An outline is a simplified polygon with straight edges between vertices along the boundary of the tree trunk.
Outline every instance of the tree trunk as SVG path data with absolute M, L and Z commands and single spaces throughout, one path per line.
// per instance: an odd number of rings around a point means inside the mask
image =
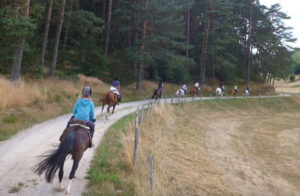
M 212 79 L 215 79 L 215 51 L 216 50 L 212 49 L 211 64 L 211 75 Z M 214 36 L 215 26 L 215 19 L 214 15 L 212 15 L 211 28 L 212 33 Z M 213 37 L 212 42 L 214 42 L 214 38 Z
M 109 0 L 108 8 L 108 12 L 107 27 L 106 33 L 105 48 L 104 53 L 106 57 L 108 54 L 109 45 L 110 39 L 111 23 L 112 6 L 112 0 Z
M 64 12 L 65 4 L 66 0 L 61 0 L 62 4 L 60 16 L 59 22 L 57 28 L 55 41 L 54 46 L 53 54 L 51 64 L 50 75 L 52 78 L 55 77 L 55 72 L 57 60 L 57 56 L 58 52 L 59 44 L 61 33 L 63 23 L 64 19 Z
M 141 87 L 141 82 L 143 78 L 144 64 L 144 57 L 143 53 L 145 46 L 144 42 L 143 41 L 141 45 L 141 49 L 142 55 L 139 69 L 139 73 L 136 87 L 136 90 L 140 91 Z M 144 20 L 143 24 L 142 39 L 146 36 L 147 26 L 147 22 L 149 21 L 145 20 Z M 149 4 L 149 0 L 145 0 L 145 8 L 147 9 Z
M 208 16 L 208 20 L 205 24 L 205 34 L 203 38 L 202 51 L 200 66 L 200 84 L 203 85 L 204 85 L 205 81 L 205 74 L 206 68 L 205 64 L 207 52 L 208 40 L 209 35 L 210 21 L 210 16 Z M 208 12 L 209 11 L 205 12 L 208 13 Z
M 16 83 L 19 81 L 21 70 L 21 66 L 23 54 L 24 45 L 25 41 L 25 36 L 21 37 L 18 44 L 19 45 L 16 49 L 15 47 L 12 63 L 12 70 L 10 76 L 10 80 Z M 24 4 L 24 7 L 23 14 L 21 14 L 21 17 L 27 18 L 29 16 L 30 0 L 26 0 Z M 17 17 L 18 19 L 18 14 Z
M 63 59 L 64 61 L 65 49 L 68 39 L 68 35 L 70 27 L 71 21 L 71 17 L 67 22 L 65 34 L 64 38 L 63 51 Z M 73 6 L 73 0 L 71 0 L 70 5 L 70 14 L 72 14 Z
M 190 42 L 190 9 L 187 13 L 186 24 L 186 58 L 190 57 L 189 56 L 189 47 L 188 49 Z
M 212 79 L 215 79 L 215 54 L 214 49 L 212 53 L 211 66 L 211 75 Z
M 250 10 L 249 15 L 249 32 L 247 46 L 248 51 L 247 58 L 247 84 L 249 87 L 250 80 L 251 64 L 251 59 L 252 43 L 251 45 L 252 33 L 253 17 L 253 7 L 252 0 L 249 0 L 249 12 Z
M 50 22 L 51 18 L 52 8 L 53 0 L 51 0 L 49 1 L 49 5 L 48 9 L 46 22 L 44 36 L 42 48 L 40 59 L 41 78 L 43 78 L 44 74 L 44 64 L 45 54 L 47 46 L 49 30 Z

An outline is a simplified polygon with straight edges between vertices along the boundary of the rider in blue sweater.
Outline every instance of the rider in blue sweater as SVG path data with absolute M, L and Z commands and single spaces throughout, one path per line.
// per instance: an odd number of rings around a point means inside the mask
M 69 127 L 72 122 L 77 119 L 78 120 L 85 121 L 87 126 L 90 127 L 91 138 L 93 137 L 95 126 L 94 121 L 95 123 L 94 114 L 94 104 L 90 97 L 92 95 L 92 91 L 90 87 L 84 87 L 82 91 L 82 93 L 83 97 L 77 100 L 77 101 L 74 106 L 73 111 L 73 115 L 69 121 L 67 127 Z M 89 147 L 92 147 L 92 142 L 91 140 Z

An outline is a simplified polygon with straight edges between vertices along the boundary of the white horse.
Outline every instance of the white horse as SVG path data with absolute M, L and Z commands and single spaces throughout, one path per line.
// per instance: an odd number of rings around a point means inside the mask
M 246 89 L 245 92 L 245 96 L 249 96 L 250 94 L 249 90 Z
M 175 95 L 181 97 L 185 96 L 185 91 L 182 89 L 178 90 L 177 90 L 175 94 L 177 94 Z
M 219 98 L 221 96 L 222 97 L 223 96 L 223 92 L 221 88 L 219 87 L 217 88 L 216 89 L 216 94 Z

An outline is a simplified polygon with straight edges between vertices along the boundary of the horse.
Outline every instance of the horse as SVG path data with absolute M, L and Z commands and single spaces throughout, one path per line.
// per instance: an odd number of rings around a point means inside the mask
M 250 93 L 248 89 L 245 89 L 245 96 L 249 96 L 250 94 Z
M 110 91 L 106 93 L 105 93 L 103 97 L 103 98 L 100 99 L 101 103 L 102 101 L 102 106 L 101 115 L 103 111 L 105 105 L 109 105 L 107 107 L 107 111 L 108 115 L 110 115 L 110 107 L 113 107 L 112 113 L 111 114 L 113 114 L 115 109 L 115 107 L 118 102 L 117 94 L 116 94 L 111 91 Z M 108 116 L 105 117 L 108 118 Z
M 233 89 L 232 88 L 229 92 L 228 96 L 232 96 L 231 95 L 235 96 L 239 93 L 237 92 Z
M 157 99 L 162 97 L 162 89 L 159 88 L 154 91 L 152 96 L 151 99 L 154 99 L 154 97 L 156 101 Z
M 35 172 L 39 175 L 45 174 L 45 178 L 48 183 L 52 182 L 55 174 L 59 168 L 58 178 L 59 176 L 59 185 L 58 190 L 63 191 L 61 190 L 65 190 L 61 184 L 63 177 L 64 171 L 63 169 L 65 160 L 68 155 L 71 155 L 73 160 L 73 165 L 71 171 L 69 175 L 69 181 L 66 193 L 68 196 L 70 193 L 72 180 L 74 177 L 80 161 L 85 151 L 89 146 L 90 141 L 89 130 L 86 126 L 77 124 L 73 124 L 66 128 L 63 134 L 60 139 L 60 143 L 57 149 L 55 149 L 48 154 L 42 155 L 43 159 L 36 165 Z
M 194 96 L 198 95 L 199 90 L 200 92 L 200 87 L 198 87 L 198 91 L 197 92 L 196 87 L 193 87 L 189 92 L 189 94 L 196 95 Z
M 223 96 L 223 92 L 221 88 L 219 87 L 217 88 L 216 89 L 216 94 L 219 98 L 221 96 L 222 97 Z
M 175 95 L 180 96 L 178 97 L 182 97 L 186 95 L 185 91 L 182 89 L 180 89 L 176 91 Z

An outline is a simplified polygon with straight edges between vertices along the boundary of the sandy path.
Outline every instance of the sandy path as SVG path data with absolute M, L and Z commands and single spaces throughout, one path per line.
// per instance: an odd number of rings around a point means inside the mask
M 38 156 L 52 149 L 51 146 L 59 144 L 58 139 L 71 115 L 69 114 L 41 123 L 21 132 L 11 139 L 0 143 L 0 195 L 18 195 L 22 196 L 49 195 L 63 195 L 62 191 L 58 193 L 55 189 L 58 183 L 58 179 L 56 176 L 53 184 L 46 183 L 44 179 L 36 175 L 33 171 L 33 167 L 39 161 Z M 134 112 L 137 106 L 147 103 L 147 101 L 135 101 L 137 102 L 124 103 L 116 107 L 116 113 L 107 120 L 103 119 L 97 120 L 94 138 L 94 145 L 98 146 L 106 130 L 115 122 L 127 114 Z M 93 148 L 86 151 L 79 165 L 79 167 L 76 173 L 76 177 L 72 184 L 71 195 L 81 195 L 87 183 L 84 177 L 89 168 L 90 162 L 92 160 L 95 148 Z M 69 173 L 71 169 L 72 163 L 71 159 L 68 159 L 65 164 L 64 169 L 65 172 L 64 176 L 63 185 L 66 186 Z M 19 184 L 20 189 L 17 193 L 9 194 L 9 191 Z M 211 98 L 205 97 L 193 99 L 189 97 L 187 101 L 198 100 L 206 100 Z M 100 113 L 100 108 L 96 108 L 95 112 L 98 116 Z M 166 102 L 172 102 L 169 98 Z M 160 102 L 165 103 L 165 99 Z

